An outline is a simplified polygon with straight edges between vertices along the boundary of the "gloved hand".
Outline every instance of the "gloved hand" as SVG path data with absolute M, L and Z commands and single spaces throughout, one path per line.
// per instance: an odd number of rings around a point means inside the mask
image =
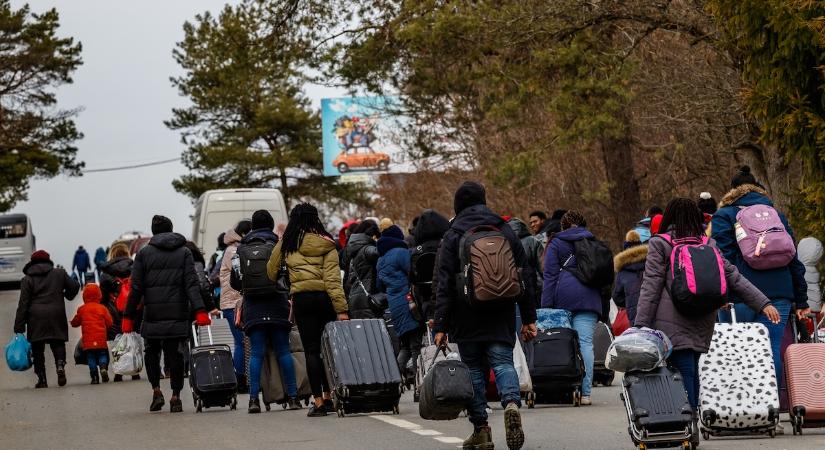
M 196 312 L 195 317 L 195 322 L 197 326 L 207 326 L 212 324 L 211 320 L 208 315 L 204 310 L 200 310 Z
M 134 325 L 132 320 L 124 317 L 122 320 L 121 325 L 121 330 L 124 334 L 133 332 L 134 330 Z

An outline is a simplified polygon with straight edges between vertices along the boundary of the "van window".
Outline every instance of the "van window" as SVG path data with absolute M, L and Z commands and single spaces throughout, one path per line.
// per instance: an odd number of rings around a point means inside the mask
M 0 239 L 4 239 L 25 237 L 27 234 L 27 222 L 25 217 L 0 217 Z

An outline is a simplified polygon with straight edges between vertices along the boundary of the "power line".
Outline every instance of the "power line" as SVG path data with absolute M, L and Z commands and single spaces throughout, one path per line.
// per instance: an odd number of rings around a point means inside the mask
M 170 159 L 150 162 L 138 164 L 106 168 L 94 169 L 88 169 L 83 171 L 83 173 L 94 173 L 127 170 L 140 168 L 160 165 L 180 161 L 180 158 L 173 158 L 175 159 Z

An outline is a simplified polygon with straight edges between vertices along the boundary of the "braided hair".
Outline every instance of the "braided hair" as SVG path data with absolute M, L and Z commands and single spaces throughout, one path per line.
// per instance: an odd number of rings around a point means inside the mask
M 308 203 L 300 203 L 291 210 L 287 226 L 283 234 L 281 252 L 284 257 L 292 253 L 297 252 L 301 245 L 306 234 L 311 233 L 317 234 L 328 238 L 333 239 L 319 219 L 318 210 L 312 205 Z
M 684 198 L 674 198 L 666 206 L 660 227 L 662 233 L 669 232 L 674 239 L 680 239 L 690 237 L 698 237 L 704 235 L 704 217 L 697 205 L 692 199 Z
M 587 223 L 583 215 L 579 211 L 573 210 L 568 210 L 562 217 L 560 221 L 560 225 L 562 230 L 566 230 L 574 226 L 581 227 L 586 227 Z

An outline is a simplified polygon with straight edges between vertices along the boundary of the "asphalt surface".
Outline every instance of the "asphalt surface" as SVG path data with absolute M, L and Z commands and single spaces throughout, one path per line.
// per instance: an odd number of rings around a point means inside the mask
M 470 424 L 464 419 L 437 422 L 421 420 L 409 392 L 402 398 L 400 415 L 382 414 L 339 417 L 306 418 L 305 411 L 284 411 L 276 406 L 271 412 L 254 415 L 246 414 L 247 396 L 240 396 L 238 412 L 223 408 L 209 409 L 201 414 L 195 414 L 189 391 L 184 391 L 184 414 L 169 414 L 167 405 L 162 413 L 148 413 L 151 390 L 146 380 L 90 386 L 87 366 L 68 366 L 68 385 L 58 388 L 49 349 L 46 353 L 50 388 L 34 390 L 35 377 L 32 371 L 12 373 L 3 363 L 0 372 L 0 449 L 50 449 L 55 448 L 114 449 L 202 449 L 215 448 L 238 449 L 456 449 L 471 430 Z M 594 405 L 589 407 L 538 407 L 532 410 L 522 409 L 526 440 L 525 449 L 633 449 L 627 430 L 626 416 L 615 386 L 594 388 L 593 395 Z M 788 434 L 774 438 L 714 438 L 701 444 L 701 449 L 825 449 L 825 429 L 806 429 L 804 436 L 791 436 L 789 424 L 785 423 Z M 0 336 L 11 337 L 19 291 L 0 291 Z M 505 449 L 501 405 L 493 405 L 495 409 L 490 419 L 496 449 Z M 79 337 L 79 331 L 70 327 L 69 356 Z M 67 303 L 69 318 L 82 300 Z M 170 394 L 168 384 L 164 382 L 167 400 Z

